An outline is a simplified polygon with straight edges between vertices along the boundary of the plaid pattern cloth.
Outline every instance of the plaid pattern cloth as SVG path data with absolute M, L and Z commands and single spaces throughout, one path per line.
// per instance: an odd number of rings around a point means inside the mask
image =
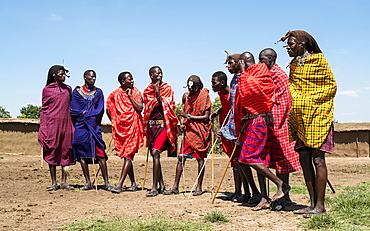
M 292 103 L 292 96 L 291 96 L 288 84 L 288 77 L 286 73 L 281 69 L 281 67 L 276 64 L 270 69 L 270 72 L 269 72 L 276 87 L 275 91 L 276 97 L 276 103 L 273 107 L 272 110 L 274 122 L 274 126 L 275 134 L 280 142 L 281 147 L 283 151 L 285 158 L 281 161 L 273 164 L 277 172 L 281 174 L 288 174 L 297 171 L 301 170 L 299 159 L 299 153 L 294 150 L 295 142 L 290 142 L 289 139 L 288 122 L 288 118 L 290 110 Z
M 207 152 L 210 144 L 211 125 L 211 121 L 209 120 L 203 122 L 197 121 L 190 119 L 185 118 L 183 121 L 185 126 L 185 140 L 191 148 L 198 152 Z M 190 96 L 187 96 L 184 105 L 184 112 L 193 116 L 200 116 L 204 115 L 207 110 L 211 111 L 212 104 L 209 96 L 208 89 L 201 89 L 200 91 Z
M 241 74 L 236 96 L 235 111 L 235 115 L 234 113 L 236 127 L 241 127 L 241 118 L 246 114 L 251 114 L 258 115 L 267 112 L 271 112 L 272 108 L 275 103 L 275 85 L 269 73 L 269 69 L 267 68 L 266 64 L 262 63 L 258 63 L 250 67 L 245 71 Z
M 274 132 L 273 118 L 267 118 L 272 116 L 272 114 L 269 114 L 265 117 L 261 116 L 257 116 L 254 118 L 249 120 L 245 126 L 243 136 L 243 140 L 244 140 L 238 161 L 245 164 L 264 164 L 268 167 L 274 168 L 276 166 L 275 163 L 284 160 L 284 154 L 281 148 L 279 141 Z
M 162 100 L 162 104 L 165 120 L 165 126 L 167 134 L 168 139 L 171 145 L 171 152 L 175 151 L 176 147 L 176 140 L 178 133 L 178 119 L 174 111 L 175 105 L 174 97 L 174 93 L 171 86 L 164 82 L 162 82 L 159 89 Z M 153 88 L 154 83 L 150 83 L 144 91 L 143 94 L 144 102 L 145 106 L 144 111 L 144 131 L 146 135 L 149 127 L 150 115 L 155 107 L 160 105 L 155 95 L 154 86 Z M 148 148 L 148 138 L 146 145 Z
M 336 82 L 333 74 L 322 52 L 305 58 L 302 64 L 295 59 L 291 62 L 290 68 L 289 85 L 293 99 L 293 103 L 288 122 L 291 141 L 299 139 L 303 141 L 307 147 L 317 148 L 321 147 L 328 134 L 329 129 L 333 122 L 334 100 L 337 88 Z
M 144 133 L 143 128 L 143 123 L 141 113 L 137 112 L 132 103 L 126 91 L 119 87 L 110 94 L 106 102 L 107 111 L 110 115 L 112 127 L 112 135 L 113 135 L 116 153 L 120 158 L 124 157 L 133 160 L 134 156 L 143 145 L 143 137 Z M 140 91 L 136 87 L 132 87 L 132 95 L 135 101 L 139 103 L 143 102 L 142 96 Z
M 236 129 L 234 118 L 234 107 L 235 103 L 236 93 L 238 87 L 238 83 L 240 76 L 241 75 L 234 75 L 230 83 L 230 88 L 229 99 L 231 111 L 229 117 L 229 119 L 227 123 L 224 127 L 221 128 L 221 132 L 223 137 L 228 140 L 234 141 L 235 142 L 237 138 Z

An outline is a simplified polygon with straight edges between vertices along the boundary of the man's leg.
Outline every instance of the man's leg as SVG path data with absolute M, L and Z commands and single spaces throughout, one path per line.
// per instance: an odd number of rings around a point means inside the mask
M 88 165 L 85 160 L 86 159 L 82 158 L 80 159 L 80 163 L 83 173 L 83 174 L 85 178 L 86 184 L 87 186 L 91 186 L 91 182 L 90 178 Z
M 56 176 L 56 166 L 54 165 L 50 165 L 49 163 L 49 168 L 52 184 L 53 185 L 57 186 L 55 185 L 57 185 Z
M 261 194 L 258 189 L 255 183 L 250 166 L 247 166 L 249 165 L 239 163 L 240 169 L 241 169 L 244 176 L 251 188 L 252 192 L 252 196 L 256 198 L 258 197 L 259 199 L 261 196 Z
M 326 212 L 324 203 L 325 201 L 325 194 L 327 178 L 327 168 L 325 158 L 325 152 L 316 150 L 312 151 L 313 163 L 315 167 L 316 171 L 316 199 L 315 210 L 321 213 L 325 213 Z
M 273 202 L 279 199 L 280 199 L 290 190 L 290 186 L 285 183 L 275 175 L 263 164 L 252 164 L 251 167 L 252 167 L 259 173 L 263 176 L 268 178 L 274 182 L 278 188 L 276 193 L 271 199 L 272 203 Z
M 204 176 L 205 168 L 204 169 L 203 167 L 204 163 L 204 159 L 203 158 L 201 159 L 197 159 L 198 165 L 198 174 L 199 176 L 197 185 L 196 190 L 200 192 L 202 192 L 202 184 Z M 203 171 L 202 169 L 203 168 Z
M 153 182 L 151 191 L 156 192 L 158 192 L 157 184 L 161 181 L 161 172 L 160 155 L 160 151 L 156 150 L 157 149 L 152 149 L 151 153 L 153 160 Z
M 124 162 L 122 168 L 121 174 L 117 185 L 118 188 L 122 188 L 122 186 L 124 182 L 126 177 L 130 172 L 132 169 L 132 161 L 126 158 L 124 158 Z
M 266 183 L 266 177 L 259 173 L 257 173 L 259 183 L 261 192 L 261 197 L 262 195 L 260 202 L 253 208 L 251 209 L 254 211 L 263 210 L 261 209 L 266 209 L 270 208 L 269 199 L 267 192 Z
M 315 206 L 317 199 L 315 194 L 316 188 L 315 190 L 316 185 L 315 180 L 315 174 L 312 162 L 312 155 L 311 151 L 299 151 L 300 161 L 301 166 L 303 171 L 303 173 L 306 185 L 309 195 L 311 203 L 309 207 L 312 209 L 316 207 Z
M 128 172 L 128 175 L 130 179 L 131 183 L 131 187 L 135 187 L 137 186 L 134 175 L 134 169 L 132 161 L 130 159 L 131 165 L 131 166 Z M 126 159 L 125 160 L 126 162 Z
M 276 176 L 284 182 L 289 185 L 289 174 L 286 174 L 276 173 Z M 283 201 L 286 206 L 292 205 L 291 204 L 292 202 L 289 195 L 289 192 L 284 196 Z
M 172 187 L 170 188 L 173 189 L 177 190 L 179 189 L 179 185 L 181 177 L 185 163 L 185 162 L 187 158 L 184 156 L 179 156 L 178 159 L 176 167 L 176 173 L 174 183 Z

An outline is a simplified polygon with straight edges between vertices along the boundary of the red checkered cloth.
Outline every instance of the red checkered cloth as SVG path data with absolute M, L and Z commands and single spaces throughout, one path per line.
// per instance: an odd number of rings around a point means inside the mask
M 275 134 L 279 140 L 280 144 L 285 156 L 284 160 L 273 164 L 278 173 L 283 174 L 288 174 L 297 171 L 301 170 L 299 159 L 299 153 L 294 150 L 295 142 L 290 142 L 289 139 L 288 122 L 288 118 L 290 110 L 292 103 L 292 96 L 291 96 L 288 84 L 289 82 L 289 78 L 285 72 L 281 68 L 281 67 L 276 64 L 270 69 L 270 74 L 276 87 L 275 91 L 276 97 L 276 103 L 273 107 L 272 111 L 274 120 L 274 126 Z
M 190 119 L 184 119 L 185 131 L 185 138 L 186 142 L 190 145 L 192 149 L 196 150 L 198 152 L 207 152 L 210 144 L 211 124 L 210 120 L 200 122 Z M 209 96 L 208 89 L 201 89 L 200 91 L 190 96 L 187 96 L 184 105 L 184 112 L 193 116 L 200 116 L 204 115 L 207 110 L 211 111 L 212 104 Z
M 258 115 L 265 112 L 271 112 L 273 106 L 275 102 L 275 86 L 271 77 L 269 74 L 269 70 L 265 63 L 259 63 L 250 67 L 245 71 L 241 74 L 237 91 L 235 109 L 235 119 L 236 127 L 239 128 L 241 127 L 241 118 L 246 114 L 251 114 Z M 237 129 L 237 133 L 239 133 L 238 129 Z
M 114 138 L 114 141 L 116 153 L 120 158 L 124 157 L 133 160 L 134 156 L 143 145 L 143 125 L 141 113 L 137 112 L 132 103 L 126 91 L 125 91 L 120 87 L 110 93 L 106 103 L 106 107 L 111 119 L 112 129 L 112 134 Z M 136 87 L 132 87 L 132 95 L 135 101 L 139 103 L 143 101 L 141 93 Z
M 174 93 L 171 86 L 164 82 L 162 82 L 159 89 L 160 95 L 162 99 L 162 106 L 164 114 L 165 124 L 168 139 L 171 145 L 171 152 L 175 151 L 176 147 L 176 140 L 178 133 L 178 119 L 174 111 L 175 105 L 174 97 Z M 149 127 L 150 116 L 152 112 L 155 107 L 160 105 L 155 95 L 154 86 L 153 88 L 154 83 L 150 83 L 144 91 L 143 95 L 145 107 L 144 112 L 144 131 L 146 135 Z M 147 138 L 146 146 L 148 147 L 148 140 Z

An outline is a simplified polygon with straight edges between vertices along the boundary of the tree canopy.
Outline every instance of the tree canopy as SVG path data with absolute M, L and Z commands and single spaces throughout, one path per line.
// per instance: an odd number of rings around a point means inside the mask
M 11 118 L 10 112 L 6 110 L 6 108 L 2 106 L 0 106 L 0 118 Z
M 40 111 L 41 107 L 39 106 L 35 106 L 31 104 L 27 104 L 27 106 L 21 108 L 20 111 L 21 115 L 16 117 L 19 118 L 24 118 L 39 119 L 40 117 Z

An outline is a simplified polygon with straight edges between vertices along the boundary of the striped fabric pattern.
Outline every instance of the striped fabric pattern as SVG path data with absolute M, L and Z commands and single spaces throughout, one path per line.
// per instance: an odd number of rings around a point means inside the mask
M 249 120 L 245 126 L 243 136 L 243 143 L 241 152 L 238 161 L 244 164 L 264 164 L 265 166 L 274 168 L 276 166 L 275 163 L 283 160 L 284 156 L 283 152 L 279 143 L 279 141 L 274 132 L 273 119 L 265 118 L 261 116 L 258 116 L 253 119 Z
M 44 160 L 51 165 L 62 166 L 66 166 L 75 164 L 74 157 L 73 159 L 72 145 L 73 132 L 74 130 L 70 114 L 70 109 L 71 95 L 72 91 L 71 87 L 63 83 L 51 83 L 44 87 L 42 93 L 42 106 L 40 112 L 40 126 L 38 134 L 38 141 L 43 149 Z
M 171 152 L 174 152 L 176 148 L 176 140 L 178 133 L 178 119 L 174 111 L 175 106 L 174 93 L 171 86 L 164 82 L 162 82 L 159 89 L 162 100 L 162 104 L 165 120 L 165 125 L 168 139 L 171 145 Z M 143 96 L 145 106 L 144 111 L 144 132 L 146 135 L 149 127 L 149 122 L 151 113 L 155 107 L 160 105 L 155 95 L 154 86 L 153 88 L 154 83 L 150 83 L 144 91 Z M 148 140 L 147 138 L 146 146 L 148 147 Z
M 224 127 L 221 128 L 221 132 L 223 137 L 228 140 L 233 141 L 235 142 L 237 138 L 236 128 L 235 124 L 234 115 L 234 107 L 235 103 L 236 93 L 238 87 L 238 83 L 240 76 L 241 75 L 234 75 L 230 83 L 230 88 L 229 99 L 231 111 L 230 113 L 228 122 L 226 123 Z
M 105 144 L 102 138 L 101 127 L 101 123 L 102 117 L 104 113 L 104 98 L 102 90 L 96 87 L 95 92 L 92 96 L 87 98 L 80 94 L 80 87 L 76 87 L 72 93 L 72 99 L 70 108 L 71 110 L 71 115 L 75 126 L 75 130 L 72 143 L 74 156 L 77 161 L 81 158 L 95 158 L 96 152 L 96 146 L 100 146 L 100 149 L 105 150 Z
M 295 142 L 290 142 L 289 139 L 288 122 L 288 118 L 290 110 L 292 103 L 292 96 L 291 96 L 288 84 L 288 76 L 282 68 L 276 64 L 270 69 L 270 74 L 276 87 L 275 91 L 276 95 L 276 103 L 273 107 L 272 111 L 274 119 L 274 127 L 275 133 L 279 141 L 285 157 L 282 161 L 275 163 L 273 167 L 281 174 L 288 174 L 297 171 L 301 170 L 299 159 L 299 153 L 294 150 Z
M 293 99 L 293 103 L 288 122 L 289 126 L 290 138 L 293 141 L 299 139 L 303 141 L 307 147 L 318 148 L 322 145 L 328 134 L 330 127 L 333 123 L 334 103 L 334 96 L 335 98 L 337 88 L 336 81 L 328 63 L 322 53 L 318 53 L 305 58 L 303 65 L 298 63 L 295 58 L 291 63 L 290 68 L 289 85 Z
M 190 119 L 184 118 L 185 132 L 185 139 L 187 143 L 191 146 L 191 148 L 198 152 L 207 152 L 210 144 L 211 125 L 211 121 L 209 120 L 203 122 L 197 121 Z M 184 112 L 193 116 L 200 116 L 204 115 L 207 110 L 211 111 L 212 104 L 209 95 L 209 89 L 201 89 L 200 91 L 190 96 L 187 96 L 184 105 Z
M 265 112 L 271 112 L 272 108 L 275 103 L 275 85 L 269 73 L 269 69 L 267 68 L 266 64 L 262 63 L 258 63 L 250 67 L 245 71 L 241 74 L 237 91 L 235 107 L 235 114 L 234 114 L 236 126 L 241 128 L 241 118 L 247 114 L 251 114 L 258 115 Z
M 141 113 L 137 112 L 132 103 L 126 91 L 125 91 L 120 87 L 110 93 L 106 103 L 107 111 L 110 115 L 112 127 L 112 135 L 113 135 L 116 153 L 120 158 L 124 157 L 128 159 L 133 160 L 134 156 L 143 145 L 143 138 L 144 134 L 143 127 L 143 123 Z M 134 100 L 138 103 L 142 103 L 143 101 L 141 92 L 134 86 L 131 93 Z

